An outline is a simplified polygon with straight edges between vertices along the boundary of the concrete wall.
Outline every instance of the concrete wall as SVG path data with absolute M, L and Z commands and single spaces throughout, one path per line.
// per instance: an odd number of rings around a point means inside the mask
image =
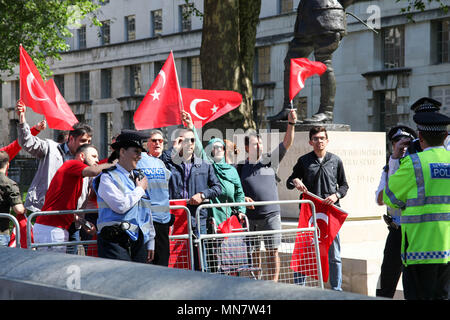
M 57 253 L 48 253 L 22 249 L 0 247 L 0 299 L 139 299 L 162 300 L 312 300 L 352 300 L 371 299 L 366 296 L 342 292 L 343 293 L 285 284 L 278 284 L 268 281 L 261 281 L 182 270 L 173 269 L 151 265 Z

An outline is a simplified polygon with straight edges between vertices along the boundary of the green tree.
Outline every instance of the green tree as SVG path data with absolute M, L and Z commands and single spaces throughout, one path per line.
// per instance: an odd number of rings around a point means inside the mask
M 99 7 L 99 5 L 90 0 L 0 0 L 0 37 L 1 41 L 0 52 L 0 71 L 8 71 L 12 73 L 13 69 L 19 62 L 19 44 L 22 44 L 31 57 L 42 74 L 45 76 L 51 75 L 50 68 L 47 63 L 46 58 L 61 59 L 60 53 L 71 49 L 65 40 L 73 36 L 68 27 L 76 25 L 76 23 L 86 17 L 90 17 L 93 24 L 100 25 L 94 14 Z

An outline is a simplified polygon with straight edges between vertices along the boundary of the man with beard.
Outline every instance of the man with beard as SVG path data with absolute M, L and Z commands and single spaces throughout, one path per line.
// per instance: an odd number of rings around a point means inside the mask
M 98 165 L 98 151 L 93 145 L 85 144 L 79 147 L 75 153 L 74 160 L 68 160 L 61 166 L 55 174 L 52 180 L 45 196 L 45 201 L 41 211 L 72 210 L 76 210 L 79 198 L 83 189 L 83 178 L 97 176 L 104 169 L 110 168 L 113 164 L 106 164 Z M 41 215 L 37 217 L 33 230 L 35 243 L 52 243 L 65 242 L 69 240 L 69 226 L 79 217 L 75 214 L 65 214 L 63 215 Z M 48 249 L 52 251 L 65 252 L 66 248 L 62 246 L 57 247 L 49 247 Z M 94 227 L 91 233 L 95 232 Z

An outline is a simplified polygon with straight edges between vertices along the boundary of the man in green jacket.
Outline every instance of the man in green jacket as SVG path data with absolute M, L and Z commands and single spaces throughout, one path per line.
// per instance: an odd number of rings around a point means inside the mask
M 444 148 L 443 143 L 447 136 L 447 127 L 450 123 L 450 118 L 445 115 L 435 112 L 416 113 L 413 118 L 417 125 L 420 144 L 423 152 L 412 154 L 402 159 L 399 169 L 391 176 L 383 193 L 383 200 L 386 205 L 395 208 L 401 208 L 402 241 L 401 248 L 402 261 L 405 267 L 403 273 L 403 284 L 405 299 L 409 300 L 426 299 L 448 299 L 448 287 L 450 279 L 450 152 Z

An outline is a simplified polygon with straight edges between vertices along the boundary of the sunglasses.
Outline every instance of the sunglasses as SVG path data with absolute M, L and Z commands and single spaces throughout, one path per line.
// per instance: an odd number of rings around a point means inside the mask
M 184 138 L 183 143 L 195 143 L 195 138 L 191 138 L 189 139 L 185 139 Z
M 154 143 L 163 143 L 163 139 L 152 139 L 150 140 Z

